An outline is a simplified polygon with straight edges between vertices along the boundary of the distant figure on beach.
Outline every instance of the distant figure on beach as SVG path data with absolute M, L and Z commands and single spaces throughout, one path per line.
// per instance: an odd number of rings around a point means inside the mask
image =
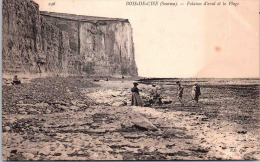
M 199 97 L 201 94 L 200 88 L 198 84 L 194 84 L 194 86 L 192 88 L 192 99 L 196 101 L 196 103 L 198 103 Z
M 16 74 L 13 79 L 12 85 L 22 84 L 21 83 L 21 82 L 18 78 Z
M 132 95 L 131 105 L 134 106 L 143 106 L 143 103 L 140 97 L 139 93 L 139 89 L 137 87 L 138 83 L 134 82 L 136 83 L 133 83 L 134 87 L 131 89 Z
M 154 85 L 153 83 L 152 88 L 150 92 L 150 94 L 151 102 L 149 103 L 153 104 L 157 104 L 161 105 L 162 104 L 162 100 L 159 92 L 158 91 L 158 87 L 156 87 L 155 83 Z
M 178 98 L 182 105 L 183 107 L 184 105 L 184 104 L 182 100 L 183 91 L 184 89 L 180 82 L 181 81 L 177 81 L 176 83 L 178 86 L 177 93 L 178 91 Z

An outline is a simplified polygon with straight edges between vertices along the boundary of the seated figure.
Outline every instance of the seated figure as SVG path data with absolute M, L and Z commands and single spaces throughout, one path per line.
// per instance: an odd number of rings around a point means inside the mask
M 13 79 L 12 85 L 16 85 L 21 84 L 21 82 L 18 78 L 16 74 Z
M 150 102 L 151 104 L 160 105 L 162 104 L 162 100 L 159 90 L 158 86 L 157 88 L 155 84 L 154 85 L 153 83 L 152 88 L 150 92 L 150 97 L 151 95 L 150 99 L 151 97 Z

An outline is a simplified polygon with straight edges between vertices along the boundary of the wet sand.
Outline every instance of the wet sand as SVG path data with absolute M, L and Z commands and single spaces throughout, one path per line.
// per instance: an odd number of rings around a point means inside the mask
M 202 94 L 199 105 L 191 102 L 190 90 L 193 80 L 183 80 L 184 86 L 184 95 L 185 107 L 181 106 L 177 99 L 176 88 L 173 80 L 164 81 L 160 80 L 143 80 L 139 86 L 141 90 L 140 94 L 144 100 L 148 97 L 148 84 L 153 83 L 160 84 L 162 94 L 165 101 L 172 100 L 173 104 L 164 104 L 160 106 L 142 107 L 130 106 L 132 80 L 126 80 L 115 79 L 108 81 L 92 82 L 94 79 L 83 77 L 46 77 L 32 80 L 26 84 L 12 86 L 3 84 L 3 99 L 2 120 L 3 130 L 2 139 L 3 160 L 253 160 L 260 159 L 260 154 L 259 87 L 259 81 L 231 81 L 221 80 L 206 82 L 200 82 Z

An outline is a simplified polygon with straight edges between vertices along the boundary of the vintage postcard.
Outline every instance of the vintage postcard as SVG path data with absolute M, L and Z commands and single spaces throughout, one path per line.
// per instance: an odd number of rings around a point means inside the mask
M 2 159 L 10 161 L 97 160 L 260 160 L 260 105 L 259 52 L 259 0 L 132 0 L 2 0 L 2 131 Z

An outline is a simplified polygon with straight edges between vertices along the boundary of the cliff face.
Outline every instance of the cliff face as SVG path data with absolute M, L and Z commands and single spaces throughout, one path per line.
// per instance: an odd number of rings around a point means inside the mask
M 124 75 L 137 76 L 137 69 L 134 58 L 134 52 L 132 36 L 132 29 L 128 20 L 122 19 L 113 19 L 97 17 L 81 16 L 66 14 L 43 12 L 39 13 L 39 5 L 30 0 L 3 0 L 3 46 L 2 55 L 3 73 L 58 73 L 81 74 L 95 75 L 118 76 Z
M 80 57 L 82 61 L 74 62 L 69 61 L 70 66 L 77 66 L 78 71 L 84 74 L 103 75 L 124 75 L 137 76 L 137 68 L 135 63 L 134 54 L 133 42 L 132 37 L 132 29 L 130 23 L 125 19 L 119 19 L 85 16 L 80 16 L 68 14 L 63 14 L 47 12 L 41 12 L 41 15 L 44 16 L 47 21 L 57 26 L 60 30 L 65 31 L 69 34 L 69 39 L 70 47 L 77 56 L 73 57 Z M 76 69 L 74 68 L 70 68 L 71 70 Z
M 66 57 L 69 50 L 69 41 L 67 33 L 63 32 L 53 25 L 47 22 L 39 13 L 39 5 L 29 0 L 3 0 L 3 26 L 2 34 L 3 32 L 2 47 L 2 57 L 3 73 L 66 73 L 67 67 L 67 59 Z
M 89 65 L 82 70 L 88 72 L 92 72 L 92 68 L 94 73 L 103 74 L 107 74 L 111 73 L 112 74 L 133 75 L 137 75 L 137 69 L 135 63 L 134 57 L 134 53 L 132 37 L 132 30 L 130 24 L 127 22 L 108 22 L 102 25 L 97 25 L 94 23 L 82 23 L 80 26 L 80 54 L 85 56 L 85 65 Z

